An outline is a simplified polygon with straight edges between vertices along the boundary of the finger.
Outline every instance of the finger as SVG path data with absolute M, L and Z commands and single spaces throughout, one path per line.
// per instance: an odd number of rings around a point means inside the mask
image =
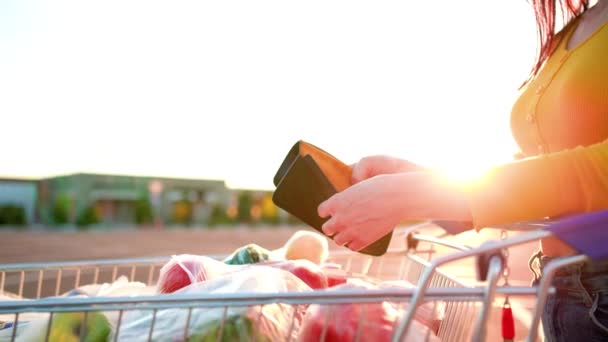
M 363 249 L 382 238 L 385 235 L 394 229 L 396 225 L 390 224 L 377 224 L 372 231 L 369 227 L 362 226 L 360 225 L 349 228 L 349 231 L 353 231 L 353 236 L 352 241 L 348 244 L 348 248 L 354 251 L 359 251 Z
M 352 170 L 353 170 L 351 176 L 351 184 L 355 184 L 364 180 L 367 178 L 368 171 L 360 161 L 359 163 L 355 164 Z
M 344 246 L 352 242 L 352 240 L 356 237 L 352 234 L 352 230 L 345 230 L 333 236 L 333 240 L 337 245 Z
M 321 228 L 322 228 L 323 233 L 329 236 L 333 236 L 341 232 L 344 228 L 344 227 L 339 221 L 336 217 L 332 217 L 324 223 Z
M 358 238 L 356 238 L 346 245 L 346 247 L 353 251 L 354 251 L 358 252 L 372 243 L 369 242 L 365 242 Z
M 317 209 L 317 210 L 319 217 L 324 218 L 331 216 L 335 211 L 335 195 L 320 204 Z

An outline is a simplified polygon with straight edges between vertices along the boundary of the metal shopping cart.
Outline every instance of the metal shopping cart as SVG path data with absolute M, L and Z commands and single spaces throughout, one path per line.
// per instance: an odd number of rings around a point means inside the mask
M 199 294 L 195 295 L 156 295 L 136 297 L 94 297 L 84 298 L 56 297 L 81 285 L 115 281 L 119 275 L 127 275 L 129 280 L 153 285 L 157 280 L 160 268 L 169 258 L 150 258 L 0 265 L 0 294 L 10 293 L 20 297 L 35 298 L 31 300 L 0 300 L 0 321 L 4 320 L 5 328 L 0 340 L 19 341 L 20 329 L 26 329 L 28 314 L 47 314 L 49 318 L 43 341 L 49 339 L 53 316 L 63 312 L 84 312 L 85 326 L 88 315 L 93 312 L 116 312 L 116 320 L 113 324 L 113 341 L 121 340 L 119 332 L 126 323 L 125 318 L 132 312 L 150 312 L 152 318 L 143 340 L 155 341 L 155 330 L 159 325 L 159 317 L 163 310 L 182 309 L 186 314 L 182 329 L 184 341 L 188 340 L 193 312 L 202 308 L 220 308 L 222 313 L 217 341 L 221 341 L 224 321 L 232 307 L 262 307 L 275 304 L 298 306 L 314 304 L 331 305 L 388 302 L 407 305 L 404 316 L 394 326 L 393 341 L 402 341 L 415 322 L 415 312 L 423 302 L 444 303 L 443 316 L 434 334 L 443 341 L 484 341 L 487 329 L 486 324 L 495 296 L 538 296 L 538 303 L 528 339 L 535 342 L 537 332 L 539 309 L 552 291 L 549 285 L 553 270 L 567 264 L 584 260 L 585 255 L 559 260 L 548 269 L 539 287 L 498 286 L 504 267 L 504 249 L 555 234 L 550 230 L 538 230 L 500 241 L 496 241 L 474 248 L 457 244 L 446 239 L 418 234 L 410 230 L 399 236 L 405 240 L 403 248 L 391 250 L 382 257 L 371 257 L 349 252 L 331 253 L 331 260 L 357 276 L 383 280 L 405 280 L 418 285 L 414 288 L 386 288 L 374 290 L 315 291 L 291 293 L 233 293 L 218 295 Z M 441 267 L 448 262 L 474 257 L 485 262 L 478 262 L 483 283 L 465 281 L 446 273 Z M 297 326 L 294 310 L 284 340 L 292 340 Z M 358 328 L 354 340 L 362 340 L 365 332 Z M 437 246 L 453 251 L 439 255 Z M 327 321 L 320 340 L 326 336 Z

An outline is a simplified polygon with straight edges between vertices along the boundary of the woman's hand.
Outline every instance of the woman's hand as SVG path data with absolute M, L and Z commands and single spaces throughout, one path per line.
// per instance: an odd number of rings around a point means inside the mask
M 408 161 L 383 155 L 376 155 L 362 158 L 359 162 L 355 163 L 352 167 L 353 169 L 351 179 L 352 183 L 355 184 L 378 175 L 399 173 L 424 170 L 421 166 L 415 164 Z
M 325 234 L 332 236 L 337 245 L 344 245 L 353 250 L 358 251 L 381 238 L 392 230 L 401 222 L 405 220 L 432 219 L 468 221 L 472 219 L 464 192 L 443 182 L 431 172 L 423 171 L 392 174 L 379 175 L 360 182 L 333 196 L 321 204 L 318 208 L 319 217 L 331 217 L 322 227 Z

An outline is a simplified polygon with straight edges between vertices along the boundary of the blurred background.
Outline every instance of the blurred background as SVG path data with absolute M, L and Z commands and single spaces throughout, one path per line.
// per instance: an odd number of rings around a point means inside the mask
M 517 149 L 511 137 L 509 119 L 511 106 L 534 61 L 537 45 L 533 13 L 527 1 L 330 1 L 241 1 L 219 2 L 179 1 L 0 1 L 0 147 L 0 262 L 170 254 L 180 252 L 226 252 L 244 242 L 257 242 L 270 248 L 279 246 L 294 229 L 302 228 L 298 221 L 272 204 L 272 177 L 289 149 L 299 138 L 315 144 L 349 164 L 371 154 L 389 154 L 439 169 L 460 180 L 475 177 L 491 166 L 511 160 Z
M 0 178 L 0 226 L 54 229 L 155 225 L 159 227 L 244 222 L 288 223 L 289 217 L 273 207 L 270 198 L 274 173 L 293 142 L 304 138 L 350 164 L 369 154 L 390 154 L 443 170 L 455 177 L 471 177 L 496 164 L 510 160 L 517 149 L 510 136 L 509 113 L 520 83 L 526 78 L 536 52 L 535 28 L 531 9 L 526 1 L 486 2 L 480 0 L 416 2 L 310 1 L 295 4 L 278 1 L 199 2 L 195 1 L 1 1 L 0 5 L 0 113 L 2 120 Z

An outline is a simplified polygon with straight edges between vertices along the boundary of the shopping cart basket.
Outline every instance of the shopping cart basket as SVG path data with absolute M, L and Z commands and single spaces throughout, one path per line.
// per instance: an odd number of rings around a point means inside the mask
M 48 340 L 53 314 L 63 312 L 82 312 L 111 311 L 119 313 L 113 329 L 120 332 L 123 315 L 134 310 L 149 310 L 153 314 L 146 340 L 153 340 L 157 313 L 170 308 L 180 308 L 187 311 L 187 318 L 183 328 L 185 341 L 188 335 L 190 318 L 196 308 L 224 308 L 224 319 L 229 308 L 234 307 L 271 305 L 275 302 L 290 305 L 362 303 L 374 303 L 385 301 L 409 304 L 403 319 L 396 325 L 393 341 L 401 341 L 414 321 L 414 313 L 423 301 L 443 301 L 445 305 L 445 315 L 438 325 L 437 336 L 444 341 L 483 341 L 486 334 L 486 323 L 491 305 L 496 294 L 515 296 L 539 296 L 539 304 L 551 291 L 549 284 L 550 272 L 538 288 L 529 287 L 497 286 L 504 265 L 501 251 L 505 248 L 547 237 L 553 233 L 549 230 L 542 230 L 516 236 L 507 240 L 488 244 L 475 248 L 459 245 L 444 239 L 407 232 L 406 246 L 402 249 L 392 250 L 382 257 L 371 257 L 349 252 L 331 253 L 331 261 L 341 264 L 343 268 L 356 274 L 382 280 L 405 280 L 418 285 L 412 289 L 388 289 L 365 291 L 319 291 L 295 293 L 238 293 L 222 295 L 160 295 L 140 297 L 102 297 L 80 298 L 60 297 L 42 298 L 49 296 L 56 296 L 70 289 L 85 284 L 113 281 L 120 275 L 127 273 L 131 281 L 142 281 L 151 286 L 157 281 L 159 268 L 170 258 L 150 258 L 0 265 L 0 293 L 14 293 L 18 296 L 37 298 L 33 300 L 12 300 L 0 302 L 0 315 L 5 318 L 10 316 L 8 341 L 17 340 L 21 326 L 19 322 L 28 313 L 49 313 L 46 336 Z M 486 280 L 486 286 L 476 286 L 445 273 L 440 267 L 448 262 L 472 256 L 485 257 L 488 261 L 483 276 Z M 454 253 L 433 258 L 435 245 L 456 249 Z M 538 309 L 528 339 L 534 342 L 538 321 Z M 290 340 L 295 324 L 295 313 L 285 339 Z M 573 257 L 573 261 L 562 261 L 562 264 L 578 261 L 586 257 Z M 363 332 L 358 329 L 354 340 L 359 340 Z M 119 333 L 114 333 L 114 339 L 118 340 Z
M 12 316 L 12 329 L 9 340 L 15 340 L 19 335 L 20 321 L 26 313 L 50 313 L 49 328 L 53 313 L 69 311 L 115 311 L 119 313 L 115 329 L 120 330 L 122 314 L 130 310 L 151 310 L 155 312 L 167 308 L 184 308 L 191 311 L 195 308 L 206 307 L 225 307 L 251 305 L 262 305 L 279 302 L 293 305 L 317 303 L 322 304 L 393 302 L 408 302 L 417 289 L 388 289 L 369 291 L 349 291 L 333 292 L 317 291 L 305 293 L 262 294 L 238 293 L 220 298 L 212 296 L 154 296 L 123 298 L 44 298 L 50 296 L 57 296 L 81 285 L 115 281 L 119 275 L 127 275 L 130 281 L 141 281 L 152 286 L 157 280 L 160 267 L 168 261 L 168 257 L 150 258 L 16 264 L 0 265 L 0 290 L 5 293 L 13 293 L 20 297 L 35 298 L 31 301 L 0 301 L 0 313 L 3 317 Z M 429 261 L 436 252 L 435 246 L 442 246 L 457 251 L 467 251 L 469 247 L 456 244 L 447 240 L 434 237 L 408 233 L 402 236 L 406 241 L 404 248 L 391 250 L 381 257 L 372 257 L 350 252 L 332 252 L 329 261 L 342 265 L 342 268 L 356 275 L 377 280 L 405 280 L 415 285 L 423 271 L 431 265 Z M 487 292 L 436 268 L 430 278 L 425 300 L 439 300 L 444 302 L 444 317 L 439 323 L 437 336 L 445 341 L 464 341 L 474 334 L 471 323 L 479 312 L 479 303 L 487 296 Z M 503 265 L 496 265 L 493 272 L 497 277 Z M 153 336 L 154 324 L 152 322 L 149 333 L 150 341 Z

